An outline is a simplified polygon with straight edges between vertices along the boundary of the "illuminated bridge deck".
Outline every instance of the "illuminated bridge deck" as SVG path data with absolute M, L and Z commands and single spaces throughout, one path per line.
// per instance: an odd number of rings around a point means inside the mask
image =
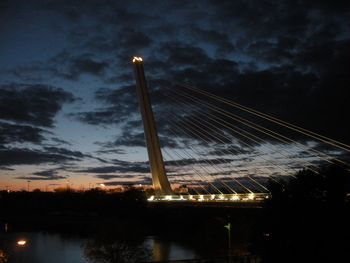
M 150 202 L 226 202 L 233 203 L 256 202 L 263 202 L 266 200 L 271 198 L 271 193 L 249 193 L 247 194 L 221 194 L 199 195 L 180 195 L 182 194 L 174 195 L 153 195 L 146 199 Z

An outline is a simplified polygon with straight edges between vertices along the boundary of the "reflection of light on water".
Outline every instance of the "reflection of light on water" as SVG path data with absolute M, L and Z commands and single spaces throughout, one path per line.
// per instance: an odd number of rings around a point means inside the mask
M 6 252 L 0 249 L 0 263 L 7 262 L 8 262 L 8 255 L 5 253 Z
M 192 250 L 186 248 L 178 244 L 164 240 L 159 240 L 154 237 L 149 237 L 146 241 L 145 245 L 149 247 L 153 252 L 153 261 L 165 261 L 172 260 L 191 259 L 195 259 L 196 257 L 196 253 Z
M 14 262 L 39 262 L 60 263 L 64 262 L 85 263 L 87 262 L 83 252 L 82 245 L 83 239 L 74 237 L 65 237 L 59 234 L 35 233 L 10 232 L 4 235 L 4 242 L 13 245 L 9 247 L 7 252 L 9 256 L 9 260 L 5 263 Z M 26 244 L 22 246 L 16 243 L 21 240 L 25 240 Z M 0 259 L 0 263 L 2 263 Z
M 26 245 L 27 241 L 22 239 L 23 240 L 18 240 L 17 243 L 19 246 L 23 246 Z

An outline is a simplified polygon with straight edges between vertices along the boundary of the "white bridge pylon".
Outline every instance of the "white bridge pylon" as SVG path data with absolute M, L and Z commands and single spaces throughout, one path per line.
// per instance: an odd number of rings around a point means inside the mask
M 157 195 L 169 195 L 173 194 L 171 187 L 165 172 L 163 157 L 160 149 L 160 145 L 155 123 L 152 109 L 148 91 L 144 72 L 143 63 L 143 59 L 140 57 L 134 57 L 132 61 L 133 61 L 135 73 L 136 81 L 137 93 L 141 115 L 143 122 L 145 136 L 147 149 L 152 177 L 153 186 Z
M 164 163 L 154 118 L 146 82 L 143 65 L 143 59 L 140 57 L 133 57 L 133 63 L 135 72 L 137 93 L 141 115 L 143 123 L 146 143 L 152 177 L 152 181 L 155 191 L 155 195 L 150 196 L 147 201 L 151 202 L 229 202 L 260 202 L 270 197 L 269 193 L 253 193 L 219 194 L 174 194 L 172 190 L 165 170 Z

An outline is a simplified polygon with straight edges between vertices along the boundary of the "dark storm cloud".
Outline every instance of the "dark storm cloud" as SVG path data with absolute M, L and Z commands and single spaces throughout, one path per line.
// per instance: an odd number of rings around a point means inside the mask
M 177 42 L 168 42 L 166 43 L 162 43 L 160 50 L 166 58 L 169 66 L 174 67 L 181 65 L 186 65 L 184 66 L 193 65 L 201 65 L 206 63 L 209 58 L 206 52 L 202 48 L 194 46 L 189 44 L 185 44 Z
M 126 185 L 133 185 L 146 184 L 150 184 L 152 183 L 150 178 L 143 178 L 142 180 L 138 180 L 122 181 L 109 181 L 103 182 L 104 185 L 109 186 Z
M 115 178 L 124 179 L 128 179 L 135 178 L 135 174 L 123 174 L 119 175 L 107 174 L 98 174 L 94 176 L 97 178 L 98 178 L 106 180 L 117 179 Z
M 96 99 L 102 103 L 106 107 L 102 107 L 94 111 L 81 112 L 75 113 L 70 114 L 71 117 L 76 118 L 81 121 L 92 125 L 111 124 L 118 124 L 130 118 L 131 115 L 136 112 L 137 108 L 136 92 L 135 87 L 130 85 L 121 88 L 117 90 L 114 90 L 103 88 L 96 91 L 95 94 Z
M 0 74 L 6 75 L 7 74 L 17 78 L 22 81 L 27 82 L 45 82 L 51 79 L 64 79 L 72 81 L 78 81 L 81 76 L 85 74 L 97 77 L 103 77 L 110 66 L 108 61 L 98 58 L 92 53 L 85 52 L 81 54 L 77 54 L 64 50 L 46 61 L 40 62 L 38 61 L 28 65 L 22 65 L 12 69 L 8 69 L 0 71 Z
M 16 179 L 27 180 L 33 181 L 40 180 L 59 180 L 66 179 L 66 177 L 57 175 L 49 177 L 43 176 L 22 176 L 16 177 Z
M 40 128 L 27 125 L 14 124 L 3 122 L 0 121 L 0 144 L 8 144 L 17 142 L 22 143 L 22 142 L 41 143 L 44 139 L 43 133 L 44 134 L 49 132 Z
M 144 163 L 126 163 L 123 165 L 114 166 L 110 166 L 92 167 L 76 171 L 74 172 L 85 173 L 149 173 L 149 168 L 148 164 Z
M 115 141 L 114 141 L 113 145 L 116 146 L 136 147 L 144 147 L 145 145 L 145 136 L 143 132 L 142 132 L 135 134 L 127 132 L 123 132 L 119 138 Z
M 80 161 L 86 158 L 92 158 L 100 161 L 101 162 L 106 162 L 102 159 L 98 158 L 76 151 L 69 150 L 69 149 L 45 146 L 44 145 L 43 150 L 30 149 L 22 148 L 8 147 L 0 148 L 0 165 L 4 165 L 8 166 L 15 165 L 24 165 L 55 164 L 61 164 L 68 163 L 76 161 Z
M 189 33 L 188 37 L 196 41 L 200 41 L 212 45 L 217 51 L 220 54 L 232 53 L 235 49 L 233 42 L 230 40 L 229 35 L 225 32 L 221 32 L 215 29 L 204 29 L 198 26 L 194 25 L 188 29 Z
M 74 59 L 71 63 L 71 71 L 75 72 L 77 74 L 87 73 L 95 75 L 100 75 L 105 69 L 108 65 L 106 62 L 98 62 L 91 59 L 87 59 L 77 58 L 79 59 Z
M 226 164 L 232 162 L 232 159 L 226 158 L 217 158 L 207 159 L 200 158 L 202 159 L 197 159 L 191 158 L 193 159 L 186 158 L 188 159 L 173 160 L 175 161 L 170 160 L 165 162 L 165 165 L 176 165 L 179 163 L 183 164 L 181 165 L 186 165 L 203 164 L 207 164 L 209 163 L 213 165 L 224 164 Z
M 52 147 L 47 146 L 43 147 L 46 151 L 52 153 L 59 154 L 63 156 L 68 156 L 81 159 L 85 157 L 87 155 L 85 155 L 79 151 L 75 151 L 69 150 L 65 148 L 53 147 Z
M 63 90 L 62 89 L 39 84 L 35 85 L 24 85 L 15 84 L 11 85 L 0 85 L 0 119 L 20 122 L 47 127 L 53 127 L 54 121 L 54 117 L 61 108 L 64 103 L 72 102 L 74 98 L 72 94 Z
M 107 180 L 118 178 L 120 178 L 120 176 L 118 175 L 102 174 L 99 174 L 94 177 L 102 179 Z
M 239 64 L 234 60 L 226 58 L 214 58 L 210 56 L 204 48 L 191 44 L 187 44 L 176 42 L 165 42 L 158 48 L 162 59 L 156 59 L 150 58 L 150 67 L 145 61 L 145 66 L 146 74 L 149 74 L 148 80 L 151 88 L 162 86 L 168 87 L 175 82 L 184 83 L 182 82 L 190 81 L 201 87 L 215 87 L 224 85 L 229 87 L 239 72 Z M 158 78 L 157 82 L 154 83 L 154 76 Z
M 150 46 L 152 44 L 153 40 L 148 36 L 142 32 L 136 31 L 135 30 L 130 28 L 127 28 L 120 32 L 120 36 L 121 35 L 125 36 L 119 41 L 114 45 L 120 49 L 119 53 L 122 54 L 135 54 L 135 52 L 139 52 L 143 49 Z M 128 59 L 130 60 L 130 55 L 128 55 Z M 129 60 L 128 63 L 130 63 Z
M 14 171 L 15 169 L 7 167 L 1 166 L 0 165 L 0 170 L 7 171 Z
M 48 64 L 42 65 L 43 69 L 47 71 L 48 74 L 53 77 L 59 77 L 64 78 L 70 80 L 78 80 L 82 74 L 87 74 L 99 77 L 102 77 L 109 66 L 108 62 L 100 58 L 96 58 L 95 54 L 86 52 L 79 54 L 71 53 L 73 52 L 64 51 L 51 58 L 48 62 Z
M 170 16 L 145 18 L 139 28 L 130 30 L 128 26 L 135 22 L 118 27 L 117 32 L 125 35 L 122 39 L 97 35 L 88 40 L 86 47 L 102 52 L 123 51 L 121 65 L 130 64 L 128 51 L 152 47 L 152 55 L 144 62 L 150 88 L 167 85 L 173 81 L 183 82 L 189 80 L 198 87 L 208 89 L 214 93 L 229 99 L 237 100 L 242 103 L 294 123 L 301 124 L 306 123 L 307 128 L 324 132 L 339 138 L 348 137 L 348 129 L 331 129 L 339 123 L 345 123 L 344 114 L 340 114 L 341 105 L 350 97 L 342 83 L 349 83 L 344 70 L 348 68 L 348 62 L 340 59 L 347 57 L 349 43 L 341 38 L 349 37 L 345 16 L 347 4 L 338 2 L 333 5 L 313 2 L 309 3 L 282 1 L 220 1 L 220 3 L 209 1 L 209 7 L 205 17 L 214 23 L 206 25 L 199 17 L 204 14 L 202 9 L 187 9 L 185 16 L 180 6 L 172 9 L 173 15 L 181 14 L 182 21 L 174 19 Z M 112 104 L 94 111 L 75 114 L 81 121 L 95 125 L 124 122 L 125 117 L 137 112 L 137 104 L 133 97 L 127 98 L 113 96 L 114 91 L 102 91 L 99 100 Z M 115 141 L 115 145 L 130 146 L 143 146 L 141 133 L 126 131 Z M 109 25 L 117 23 L 118 18 L 110 16 L 103 6 L 99 10 Z M 162 32 L 163 38 L 148 40 L 146 32 Z M 126 69 L 118 74 L 123 81 L 132 80 L 132 73 L 129 69 L 129 78 Z M 123 7 L 112 5 L 115 9 L 127 15 L 129 6 Z M 158 124 L 160 133 L 164 133 L 165 119 L 159 119 Z M 167 5 L 155 5 L 152 10 L 162 10 Z M 165 22 L 161 29 L 153 23 L 160 20 Z M 325 128 L 324 115 L 333 124 Z M 163 34 L 168 30 L 180 38 Z M 153 106 L 157 107 L 161 100 L 153 100 Z M 156 84 L 155 78 L 166 80 Z M 100 100 L 103 96 L 109 98 L 113 98 L 113 103 L 110 99 Z M 179 30 L 180 23 L 186 30 Z M 324 104 L 331 105 L 325 110 Z M 160 105 L 160 112 L 164 112 Z M 267 140 L 274 140 L 263 136 Z
M 126 151 L 122 149 L 102 149 L 97 151 L 96 152 L 96 153 L 101 154 L 126 154 Z M 97 142 L 96 143 L 97 145 L 101 145 L 101 143 Z
M 227 146 L 227 145 L 224 147 L 214 147 L 207 152 L 205 153 L 203 153 L 203 155 L 216 156 L 222 156 L 236 154 L 252 154 L 253 152 L 251 149 L 240 147 L 237 145 L 231 145 Z
M 89 158 L 97 160 L 103 163 L 106 163 L 107 161 L 103 159 L 89 154 L 83 153 L 79 151 L 70 150 L 65 148 L 49 146 L 44 146 L 43 149 L 50 153 L 57 154 L 64 156 L 75 158 L 81 160 L 86 159 L 84 158 Z
M 38 164 L 44 164 L 46 163 L 51 164 L 55 164 L 70 161 L 74 161 L 78 159 L 60 154 L 55 154 L 43 151 L 27 149 L 13 148 L 9 148 L 5 149 L 0 149 L 0 165 L 20 165 L 27 164 L 31 165 Z
M 276 1 L 272 0 L 268 1 L 245 1 L 220 1 L 220 4 L 216 4 L 216 1 L 212 1 L 213 13 L 213 17 L 218 24 L 227 26 L 231 28 L 243 29 L 245 33 L 251 37 L 262 37 L 266 38 L 275 37 L 279 35 L 292 35 L 302 37 L 306 35 L 311 28 L 311 31 L 329 20 L 337 20 L 345 17 L 344 15 L 349 12 L 349 3 L 345 1 L 327 2 L 329 1 Z M 318 21 L 319 25 L 313 24 Z
M 71 146 L 73 145 L 69 142 L 55 137 L 51 137 L 50 139 L 54 144 L 55 142 L 55 146 L 60 145 L 67 145 Z
M 38 180 L 59 180 L 66 179 L 67 177 L 56 174 L 58 173 L 57 170 L 52 169 L 50 170 L 39 171 L 34 173 L 33 172 L 33 176 L 24 176 L 16 177 L 16 179 L 29 180 L 35 181 Z

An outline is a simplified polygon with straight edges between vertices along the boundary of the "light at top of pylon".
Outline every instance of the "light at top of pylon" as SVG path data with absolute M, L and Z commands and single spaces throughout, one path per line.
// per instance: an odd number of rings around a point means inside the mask
M 141 62 L 144 60 L 140 57 L 133 57 L 133 61 L 132 59 L 133 63 L 137 62 Z

